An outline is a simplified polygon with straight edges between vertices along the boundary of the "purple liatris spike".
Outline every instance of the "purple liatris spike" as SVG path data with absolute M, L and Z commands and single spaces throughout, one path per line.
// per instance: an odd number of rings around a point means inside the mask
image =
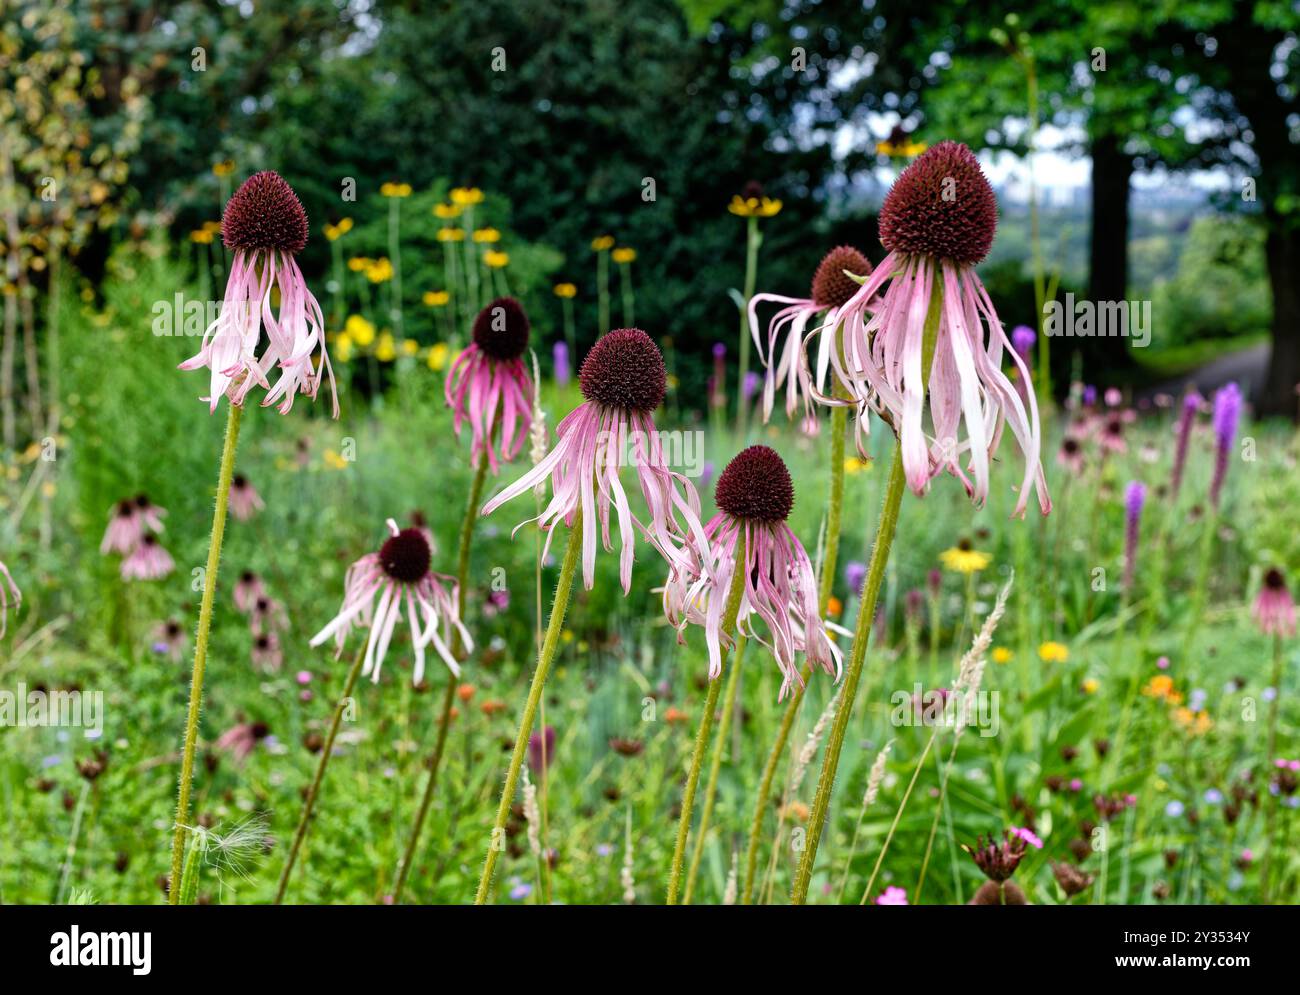
M 562 387 L 566 386 L 571 378 L 571 370 L 569 352 L 567 344 L 561 340 L 554 344 L 553 349 L 554 378 L 557 386 Z
M 1036 340 L 1036 334 L 1030 326 L 1021 325 L 1014 328 L 1011 336 L 1013 348 L 1028 365 L 1030 358 L 1030 354 Z
M 1193 391 L 1184 396 L 1179 422 L 1174 461 L 1171 479 L 1171 497 L 1176 498 L 1181 485 L 1191 432 L 1201 400 L 1200 395 Z
M 1140 519 L 1146 496 L 1146 486 L 1138 481 L 1131 481 L 1127 486 L 1125 492 L 1125 504 L 1126 522 L 1125 547 L 1124 586 L 1130 590 L 1134 578 L 1140 529 Z
M 1217 510 L 1220 504 L 1222 487 L 1226 476 L 1229 455 L 1235 441 L 1242 401 L 1240 392 L 1236 382 L 1230 382 L 1215 393 L 1214 400 L 1213 423 L 1216 436 L 1216 460 L 1210 492 L 1210 500 L 1213 507 Z
M 548 725 L 542 730 L 531 734 L 528 745 L 528 759 L 530 768 L 535 775 L 544 776 L 547 770 L 553 761 L 556 742 L 556 731 L 554 727 Z
M 860 595 L 868 571 L 866 564 L 859 561 L 851 561 L 845 566 L 844 576 L 850 591 L 853 595 Z

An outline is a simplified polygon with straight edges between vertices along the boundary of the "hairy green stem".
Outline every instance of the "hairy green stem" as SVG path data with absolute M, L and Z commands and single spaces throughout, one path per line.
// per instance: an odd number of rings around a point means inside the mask
M 305 839 L 312 815 L 332 752 L 334 743 L 348 702 L 351 697 L 365 658 L 365 645 L 363 641 L 356 654 L 347 676 L 343 691 L 338 702 L 322 748 L 316 772 L 307 794 L 289 853 L 280 877 L 274 904 L 281 905 L 302 844 Z
M 575 513 L 555 592 L 555 596 L 546 634 L 525 705 L 488 847 L 482 874 L 475 899 L 476 906 L 486 904 L 494 870 L 504 839 L 504 829 L 513 799 L 533 723 L 546 680 L 555 655 L 572 591 L 572 584 L 582 547 L 582 510 Z
M 169 904 L 178 905 L 184 851 L 186 827 L 190 814 L 190 795 L 199 715 L 216 583 L 228 508 L 228 502 L 242 415 L 242 406 L 228 403 L 228 413 L 219 473 L 212 528 L 204 578 L 192 674 L 173 836 L 169 888 Z
M 711 680 L 695 742 L 682 801 L 677 834 L 668 883 L 667 904 L 674 906 L 677 902 L 686 843 L 689 834 L 693 805 L 704 755 L 707 751 L 709 734 L 721 687 L 721 673 L 718 678 Z M 734 635 L 742 599 L 745 579 L 748 572 L 746 565 L 747 533 L 748 526 L 743 526 L 735 549 L 735 563 L 722 619 L 722 631 L 724 639 Z M 722 649 L 722 666 L 727 664 L 727 650 L 725 645 Z M 739 660 L 734 660 L 732 669 L 736 670 Z

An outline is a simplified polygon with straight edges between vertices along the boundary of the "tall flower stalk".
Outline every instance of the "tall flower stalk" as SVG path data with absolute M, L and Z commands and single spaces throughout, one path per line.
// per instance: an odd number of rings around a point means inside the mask
M 749 303 L 755 292 L 758 256 L 762 241 L 760 219 L 775 216 L 783 208 L 780 200 L 764 196 L 761 184 L 751 180 L 741 195 L 734 196 L 728 207 L 730 213 L 746 219 L 746 259 L 743 289 L 737 302 L 740 313 L 740 331 L 736 426 L 738 438 L 744 440 L 748 410 L 743 393 L 743 387 L 748 373 L 749 355 L 748 313 Z

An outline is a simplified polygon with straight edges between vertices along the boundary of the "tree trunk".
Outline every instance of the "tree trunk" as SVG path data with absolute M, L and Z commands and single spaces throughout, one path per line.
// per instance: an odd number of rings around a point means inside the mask
M 1104 135 L 1093 140 L 1091 148 L 1092 168 L 1089 297 L 1093 302 L 1125 300 L 1127 291 L 1130 182 L 1133 171 L 1133 159 L 1122 151 L 1119 137 Z
M 1295 418 L 1300 407 L 1300 397 L 1296 393 L 1300 380 L 1300 229 L 1285 227 L 1282 219 L 1273 219 L 1266 240 L 1266 248 L 1269 276 L 1273 299 L 1272 342 L 1269 361 L 1263 385 L 1256 402 L 1258 413 Z

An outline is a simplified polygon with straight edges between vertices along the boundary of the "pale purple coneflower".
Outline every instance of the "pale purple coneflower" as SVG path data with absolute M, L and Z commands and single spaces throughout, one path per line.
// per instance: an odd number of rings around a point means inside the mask
M 225 732 L 217 740 L 215 745 L 218 750 L 230 752 L 236 761 L 242 763 L 253 751 L 259 743 L 269 735 L 269 727 L 264 723 L 241 722 Z
M 1111 387 L 1105 390 L 1103 397 L 1105 404 L 1109 407 L 1119 407 L 1123 402 L 1123 393 L 1119 388 Z
M 1079 439 L 1072 435 L 1067 434 L 1063 439 L 1057 454 L 1057 463 L 1074 475 L 1082 471 L 1084 464 L 1083 450 Z
M 274 630 L 267 630 L 253 635 L 250 651 L 251 660 L 256 668 L 269 672 L 279 672 L 283 662 L 283 654 L 278 635 Z
M 174 561 L 170 554 L 164 549 L 153 534 L 144 534 L 136 546 L 122 561 L 120 571 L 123 580 L 155 580 L 166 576 L 174 570 Z
M 1138 481 L 1130 481 L 1125 490 L 1125 540 L 1124 585 L 1126 590 L 1131 590 L 1135 574 L 1140 531 L 1140 519 L 1146 497 L 1146 486 Z
M 1026 461 L 1014 515 L 1024 515 L 1033 488 L 1044 515 L 1052 508 L 1040 460 L 1041 426 L 1033 392 L 1023 400 L 1001 368 L 1004 351 L 1026 381 L 1029 371 L 1008 340 L 996 310 L 975 269 L 992 245 L 997 223 L 997 200 L 973 153 L 964 145 L 946 140 L 930 148 L 905 169 L 887 195 L 879 217 L 881 241 L 890 253 L 839 313 L 845 331 L 842 351 L 832 350 L 832 365 L 861 410 L 877 406 L 897 431 L 907 483 L 916 494 L 925 494 L 933 477 L 946 469 L 960 480 L 975 503 L 982 506 L 989 491 L 989 462 L 996 452 L 1005 426 L 1010 428 Z M 935 290 L 943 290 L 934 342 L 923 341 Z M 934 348 L 929 370 L 923 369 L 924 351 Z M 923 424 L 928 393 L 931 431 Z M 968 454 L 967 467 L 959 465 L 960 454 Z
M 226 204 L 221 224 L 223 244 L 234 253 L 220 315 L 205 331 L 199 353 L 179 365 L 182 370 L 206 368 L 210 371 L 210 394 L 204 398 L 214 413 L 223 394 L 240 406 L 255 385 L 267 390 L 262 406 L 277 404 L 281 413 L 288 413 L 298 392 L 315 399 L 323 377 L 329 377 L 334 417 L 339 417 L 337 390 L 326 348 L 323 315 L 294 258 L 308 242 L 308 218 L 291 185 L 273 171 L 260 171 L 247 179 Z M 275 367 L 282 373 L 273 387 L 266 376 Z M 279 288 L 279 313 L 272 309 L 272 295 Z M 268 344 L 259 356 L 264 327 Z M 313 365 L 312 354 L 319 349 L 319 367 Z
M 1202 399 L 1194 390 L 1184 395 L 1178 426 L 1170 485 L 1171 498 L 1176 499 L 1182 482 L 1191 433 Z
M 1215 392 L 1214 400 L 1213 423 L 1216 439 L 1216 458 L 1210 492 L 1210 501 L 1215 510 L 1219 508 L 1223 484 L 1226 476 L 1230 454 L 1235 441 L 1242 402 L 1240 391 L 1235 382 L 1230 382 Z
M 817 266 L 812 279 L 809 296 L 804 298 L 760 293 L 751 297 L 748 306 L 749 326 L 760 360 L 767 369 L 764 381 L 763 415 L 765 422 L 771 415 L 776 391 L 784 385 L 786 415 L 793 418 L 802 393 L 805 420 L 811 416 L 810 371 L 802 356 L 807 326 L 819 315 L 825 315 L 819 329 L 815 381 L 818 391 L 825 394 L 831 352 L 836 344 L 841 308 L 853 298 L 861 284 L 848 274 L 865 279 L 873 271 L 870 261 L 854 247 L 842 245 L 830 250 Z M 765 301 L 782 305 L 768 323 L 766 349 L 759 333 L 757 306 Z M 784 346 L 777 348 L 782 332 L 787 332 Z
M 1097 421 L 1097 439 L 1104 452 L 1108 453 L 1123 454 L 1127 452 L 1127 444 L 1124 434 L 1124 420 L 1120 414 L 1112 413 Z
M 499 462 L 510 462 L 518 455 L 528 434 L 534 386 L 522 359 L 529 340 L 530 322 L 522 306 L 513 297 L 501 297 L 490 302 L 475 318 L 472 329 L 472 343 L 452 362 L 444 387 L 445 401 L 454 411 L 454 430 L 458 436 L 466 420 L 472 428 L 471 460 L 476 464 L 486 453 L 492 473 L 498 472 Z
M 169 619 L 155 626 L 153 636 L 152 649 L 159 655 L 165 655 L 174 662 L 181 662 L 188 644 L 188 640 L 184 627 L 174 619 Z
M 289 626 L 289 621 L 283 605 L 269 596 L 263 595 L 255 598 L 248 613 L 251 632 L 256 635 L 268 632 L 287 630 Z
M 0 639 L 4 636 L 7 626 L 7 616 L 11 604 L 15 609 L 21 604 L 22 596 L 7 567 L 4 563 L 0 561 Z
M 1274 567 L 1267 570 L 1253 606 L 1253 615 L 1257 625 L 1264 634 L 1282 637 L 1293 637 L 1297 630 L 1295 604 L 1281 569 Z
M 141 493 L 135 497 L 116 503 L 110 515 L 110 520 L 101 542 L 100 550 L 101 554 L 116 553 L 123 556 L 129 555 L 136 547 L 147 530 L 160 534 L 165 530 L 161 519 L 166 515 L 165 509 L 153 504 L 146 494 Z
M 266 592 L 261 576 L 250 570 L 244 570 L 234 585 L 233 597 L 237 610 L 244 614 L 249 614 L 254 608 L 258 599 L 266 597 Z
M 256 490 L 243 474 L 234 474 L 229 495 L 229 503 L 230 511 L 237 520 L 244 521 L 249 519 L 255 514 L 265 508 L 265 503 Z
M 364 555 L 349 567 L 344 579 L 345 595 L 339 614 L 309 641 L 314 648 L 333 636 L 339 654 L 354 625 L 369 629 L 362 676 L 371 676 L 376 683 L 391 640 L 405 610 L 415 656 L 413 681 L 418 684 L 423 678 L 426 646 L 432 645 L 454 676 L 460 676 L 460 667 L 450 647 L 454 631 L 467 651 L 473 649 L 473 641 L 457 614 L 459 586 L 454 577 L 431 572 L 431 549 L 419 528 L 399 529 L 393 518 L 386 521 L 391 534 L 377 552 Z
M 723 647 L 732 645 L 734 637 L 723 630 L 725 605 L 736 569 L 745 570 L 736 631 L 770 648 L 783 676 L 779 699 L 783 698 L 796 681 L 803 685 L 794 657 L 804 651 L 809 661 L 839 678 L 841 653 L 829 639 L 818 609 L 818 589 L 810 558 L 786 522 L 794 500 L 794 487 L 788 470 L 776 451 L 762 445 L 749 447 L 732 459 L 719 478 L 716 490 L 717 513 L 705 527 L 711 571 L 695 549 L 688 549 L 685 566 L 671 570 L 663 593 L 664 611 L 681 635 L 689 623 L 705 628 L 711 679 L 720 677 Z M 765 624 L 766 637 L 753 626 L 755 616 Z M 743 544 L 743 562 L 737 562 L 737 547 Z
M 630 591 L 636 528 L 672 564 L 682 560 L 679 544 L 695 542 L 702 550 L 708 546 L 701 523 L 699 495 L 684 475 L 670 469 L 652 417 L 666 391 L 666 370 L 657 345 L 640 329 L 615 329 L 600 338 L 582 363 L 578 380 L 585 400 L 556 425 L 556 444 L 538 464 L 487 502 L 481 512 L 486 516 L 511 499 L 527 493 L 550 477 L 553 497 L 542 512 L 518 526 L 536 521 L 547 536 L 543 557 L 548 553 L 557 521 L 572 526 L 581 509 L 583 578 L 586 589 L 593 587 L 598 526 L 605 550 L 611 550 L 611 510 L 615 513 L 621 539 L 620 578 L 624 592 Z M 629 461 L 635 464 L 640 488 L 649 510 L 649 521 L 643 525 L 632 513 L 618 471 Z

